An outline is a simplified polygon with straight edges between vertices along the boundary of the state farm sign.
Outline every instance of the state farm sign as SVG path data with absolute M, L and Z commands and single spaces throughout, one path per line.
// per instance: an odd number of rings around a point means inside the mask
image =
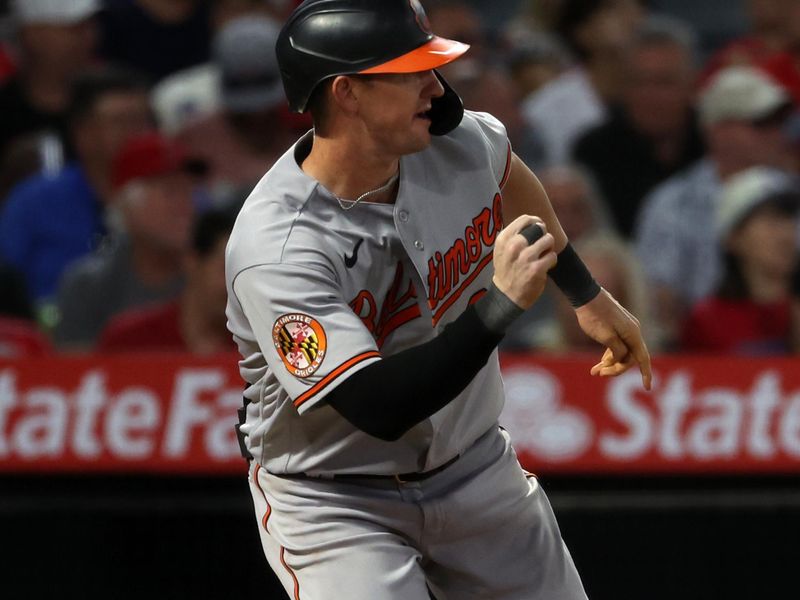
M 800 472 L 800 361 L 796 359 L 769 360 L 681 357 L 657 358 L 654 363 L 656 376 L 652 392 L 644 392 L 637 372 L 614 379 L 600 379 L 589 376 L 592 359 L 560 359 L 506 355 L 501 357 L 508 399 L 501 422 L 510 432 L 523 465 L 539 473 L 584 473 Z M 233 428 L 243 393 L 234 355 L 207 359 L 170 355 L 138 355 L 104 358 L 98 357 L 31 359 L 0 362 L 0 472 L 67 472 L 92 471 L 244 474 L 247 466 L 240 456 Z
M 21 361 L 0 367 L 0 470 L 51 471 L 76 470 L 129 470 L 206 472 L 244 470 L 233 428 L 242 398 L 242 386 L 237 373 L 235 359 L 212 362 L 164 356 L 160 357 L 129 357 L 125 359 L 55 359 L 46 363 Z
M 532 471 L 622 471 L 663 472 L 800 471 L 800 363 L 796 359 L 766 360 L 691 358 L 672 357 L 656 360 L 653 392 L 644 392 L 639 374 L 630 372 L 616 379 L 601 380 L 587 376 L 591 362 L 508 358 L 503 362 L 508 402 L 501 421 L 509 431 L 522 461 Z

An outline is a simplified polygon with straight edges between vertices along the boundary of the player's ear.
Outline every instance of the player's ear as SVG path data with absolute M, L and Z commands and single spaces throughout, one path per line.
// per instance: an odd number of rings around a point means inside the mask
M 358 109 L 358 95 L 355 78 L 345 75 L 334 77 L 331 87 L 331 93 L 332 101 L 343 111 L 347 114 L 354 115 Z

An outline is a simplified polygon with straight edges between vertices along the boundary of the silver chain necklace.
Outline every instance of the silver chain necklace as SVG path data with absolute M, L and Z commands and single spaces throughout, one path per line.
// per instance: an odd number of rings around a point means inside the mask
M 341 208 L 346 211 L 353 208 L 364 199 L 372 195 L 380 193 L 388 189 L 396 182 L 399 177 L 399 169 L 387 182 L 378 188 L 369 191 L 362 194 L 354 200 L 344 199 L 332 193 L 337 200 Z

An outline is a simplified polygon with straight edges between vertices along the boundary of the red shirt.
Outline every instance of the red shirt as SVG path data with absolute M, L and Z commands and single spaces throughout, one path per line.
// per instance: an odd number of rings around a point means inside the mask
M 135 350 L 165 350 L 185 352 L 189 351 L 180 329 L 180 306 L 179 301 L 173 301 L 168 303 L 146 308 L 139 308 L 123 312 L 111 320 L 102 333 L 97 349 L 101 351 L 120 352 Z
M 767 304 L 757 304 L 748 300 L 727 300 L 716 297 L 710 297 L 696 304 L 684 326 L 682 337 L 682 349 L 689 351 L 698 351 L 748 355 L 765 354 L 780 354 L 789 352 L 790 310 L 789 300 Z

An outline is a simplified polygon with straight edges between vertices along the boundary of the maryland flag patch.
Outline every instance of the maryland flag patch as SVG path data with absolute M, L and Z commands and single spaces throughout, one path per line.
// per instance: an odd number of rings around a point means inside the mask
M 298 378 L 306 378 L 310 376 L 319 368 L 326 354 L 326 336 L 322 327 L 316 320 L 307 315 L 299 313 L 282 315 L 274 323 L 272 333 L 274 346 L 289 372 Z

